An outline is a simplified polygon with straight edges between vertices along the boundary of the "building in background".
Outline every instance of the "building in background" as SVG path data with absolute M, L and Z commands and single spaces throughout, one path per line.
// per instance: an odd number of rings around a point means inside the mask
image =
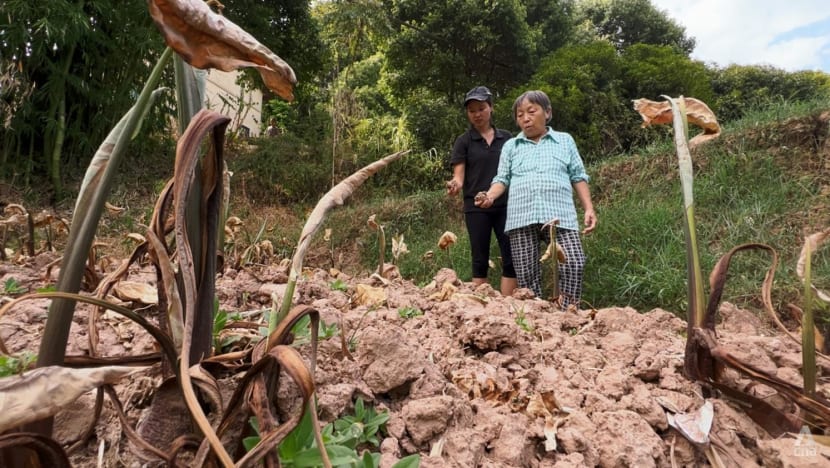
M 256 137 L 261 135 L 262 92 L 258 90 L 243 89 L 237 82 L 240 72 L 236 71 L 230 72 L 225 72 L 211 68 L 207 74 L 205 93 L 205 107 L 225 115 L 230 118 L 229 131 L 234 132 L 239 136 L 245 136 Z

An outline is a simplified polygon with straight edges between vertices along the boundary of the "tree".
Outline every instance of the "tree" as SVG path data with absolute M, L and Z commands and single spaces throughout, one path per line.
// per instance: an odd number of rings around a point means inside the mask
M 634 44 L 625 50 L 621 55 L 622 62 L 621 77 L 624 83 L 626 99 L 648 98 L 654 100 L 659 100 L 661 95 L 694 97 L 708 103 L 713 101 L 713 92 L 710 84 L 709 75 L 705 66 L 702 62 L 694 61 L 671 47 L 646 44 Z
M 546 58 L 527 85 L 512 92 L 515 97 L 526 89 L 540 89 L 550 96 L 553 110 L 552 127 L 558 130 L 567 131 L 573 135 L 585 161 L 594 161 L 620 150 L 628 145 L 626 128 L 636 126 L 636 121 L 624 101 L 620 79 L 621 61 L 613 46 L 606 41 L 597 40 L 586 44 L 577 44 L 561 48 Z M 506 99 L 496 105 L 497 123 L 507 128 L 515 128 L 515 122 L 509 126 L 506 117 L 512 117 L 510 110 L 513 101 Z
M 318 98 L 319 82 L 330 61 L 329 51 L 321 38 L 319 25 L 312 15 L 309 0 L 287 0 L 276 2 L 265 0 L 223 0 L 224 15 L 249 33 L 291 65 L 296 74 L 298 82 L 295 91 L 295 100 L 291 105 L 294 125 L 300 120 L 307 120 L 314 112 L 314 108 Z M 248 71 L 245 75 L 246 79 L 251 81 L 256 88 L 263 90 L 263 103 L 277 98 L 262 83 L 258 74 Z M 263 122 L 272 116 L 263 112 Z M 289 122 L 281 122 L 284 126 L 289 126 Z
M 754 65 L 750 66 L 732 65 L 724 68 L 715 68 L 710 70 L 711 81 L 716 97 L 710 106 L 720 119 L 726 121 L 739 118 L 752 108 L 762 107 L 778 102 L 807 100 L 830 96 L 830 74 L 813 71 L 802 71 L 791 73 L 774 67 Z
M 396 33 L 390 40 L 387 52 L 387 68 L 393 93 L 397 96 L 405 96 L 415 88 L 423 87 L 443 97 L 446 103 L 457 103 L 468 89 L 477 84 L 486 84 L 493 89 L 506 89 L 527 80 L 535 67 L 537 47 L 541 37 L 528 26 L 525 7 L 519 0 L 509 0 L 497 2 L 482 2 L 474 0 L 435 1 L 431 0 L 383 0 Z
M 337 74 L 351 64 L 362 61 L 372 56 L 381 49 L 392 34 L 392 30 L 382 4 L 379 0 L 334 0 L 318 3 L 313 10 L 313 15 L 320 24 L 322 40 L 326 43 L 334 56 L 334 68 L 331 72 Z
M 648 0 L 586 0 L 580 3 L 580 15 L 586 20 L 597 36 L 609 40 L 620 52 L 635 44 L 645 44 L 669 46 L 688 56 L 695 48 L 695 39 L 686 37 L 685 28 L 669 18 L 666 12 L 658 9 Z
M 0 138 L 4 146 L 2 171 L 5 175 L 22 174 L 24 181 L 47 176 L 57 198 L 62 190 L 62 166 L 67 165 L 81 167 L 118 118 L 130 105 L 148 70 L 146 63 L 160 48 L 160 43 L 143 3 L 135 2 L 57 0 L 48 2 L 31 2 L 24 0 L 6 0 L 0 4 L 0 27 L 0 64 L 10 78 L 1 93 L 5 102 L 15 104 L 8 108 L 15 114 L 5 116 Z M 129 50 L 135 60 L 124 60 L 124 50 Z
M 523 0 L 527 11 L 526 17 L 528 25 L 539 37 L 537 52 L 538 57 L 544 57 L 574 40 L 575 24 L 575 13 L 574 3 L 569 0 Z

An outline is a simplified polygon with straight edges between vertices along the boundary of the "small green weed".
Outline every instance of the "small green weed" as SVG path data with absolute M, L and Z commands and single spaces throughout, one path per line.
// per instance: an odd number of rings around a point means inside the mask
M 525 313 L 523 308 L 519 308 L 521 309 L 516 310 L 516 314 L 515 323 L 523 330 L 528 333 L 534 333 L 534 328 L 528 321 Z
M 406 319 L 410 319 L 415 317 L 425 315 L 420 309 L 409 306 L 398 309 L 398 315 L 402 318 Z
M 354 416 L 348 415 L 336 420 L 334 424 L 335 433 L 348 434 L 355 439 L 357 445 L 368 443 L 377 448 L 380 443 L 377 436 L 378 432 L 389 419 L 388 412 L 377 413 L 373 407 L 366 407 L 362 398 L 358 398 L 354 406 Z
M 341 280 L 342 279 L 337 278 L 329 284 L 330 289 L 343 292 L 347 292 L 348 290 L 348 284 Z
M 379 468 L 380 454 L 364 449 L 361 457 L 358 450 L 366 446 L 379 447 L 378 434 L 390 417 L 387 412 L 378 413 L 371 407 L 366 407 L 361 398 L 355 402 L 355 414 L 340 418 L 326 425 L 321 432 L 327 454 L 333 466 L 364 468 Z M 299 425 L 283 440 L 278 449 L 280 464 L 287 468 L 314 467 L 322 466 L 322 458 L 314 440 L 313 423 L 310 413 L 306 412 Z M 257 418 L 251 418 L 250 423 L 257 434 L 242 440 L 246 450 L 251 450 L 260 440 Z M 416 454 L 404 458 L 395 464 L 392 468 L 418 468 L 421 458 Z
M 4 355 L 0 355 L 0 377 L 5 377 L 20 374 L 34 364 L 37 359 L 37 354 L 25 351 L 18 357 Z
M 215 352 L 220 353 L 222 349 L 240 340 L 242 338 L 237 335 L 232 335 L 222 338 L 220 334 L 223 331 L 229 320 L 236 321 L 243 319 L 239 313 L 234 313 L 230 314 L 226 311 L 220 310 L 218 300 L 214 299 L 214 305 L 213 340 Z
M 21 294 L 27 292 L 26 288 L 19 284 L 17 280 L 13 278 L 9 278 L 4 282 L 3 289 L 3 294 L 8 295 L 12 295 Z
M 296 323 L 292 329 L 295 338 L 293 344 L 296 346 L 302 345 L 310 343 L 311 333 L 311 329 L 310 325 L 311 321 L 309 316 L 305 315 Z M 318 339 L 325 340 L 329 339 L 335 336 L 339 333 L 339 327 L 336 323 L 328 324 L 321 319 L 318 332 Z

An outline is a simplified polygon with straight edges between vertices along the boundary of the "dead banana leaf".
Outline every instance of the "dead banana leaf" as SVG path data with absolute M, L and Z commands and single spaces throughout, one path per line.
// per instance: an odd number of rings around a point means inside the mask
M 714 410 L 712 403 L 707 400 L 698 410 L 693 413 L 680 413 L 674 414 L 670 413 L 666 413 L 668 424 L 676 429 L 687 439 L 697 445 L 705 445 L 709 443 L 709 433 L 713 422 Z
M 150 305 L 158 304 L 158 294 L 157 290 L 154 286 L 144 283 L 132 281 L 121 281 L 115 285 L 114 290 L 115 296 L 122 300 L 126 301 L 139 302 L 143 304 Z
M 387 298 L 385 289 L 370 286 L 363 284 L 357 284 L 354 299 L 354 303 L 359 306 L 361 305 L 365 305 L 370 307 L 383 305 Z
M 252 67 L 258 70 L 267 87 L 288 101 L 293 100 L 293 88 L 297 81 L 293 69 L 278 56 L 237 25 L 220 15 L 213 12 L 203 0 L 149 0 L 150 14 L 164 37 L 166 43 L 173 49 L 189 64 L 200 69 L 214 68 L 224 71 L 232 71 L 244 67 Z
M 823 231 L 807 236 L 801 250 L 799 258 L 797 262 L 797 274 L 800 280 L 803 282 L 805 281 L 804 272 L 807 254 L 807 248 L 809 243 L 809 252 L 815 252 L 830 236 L 830 228 Z M 817 297 L 821 298 L 824 302 L 830 302 L 830 294 L 811 285 L 812 288 Z
M 75 369 L 58 366 L 47 366 L 28 371 L 24 375 L 8 377 L 0 379 L 0 433 L 53 415 L 85 393 L 104 384 L 114 384 L 127 375 L 147 367 L 139 367 L 113 366 Z
M 443 233 L 438 242 L 438 247 L 443 250 L 445 250 L 457 242 L 457 237 L 453 232 L 447 231 Z
M 329 211 L 337 206 L 342 206 L 347 198 L 372 175 L 392 162 L 409 153 L 409 149 L 391 154 L 369 164 L 346 178 L 332 188 L 318 201 L 304 225 L 295 251 L 290 264 L 288 287 L 278 314 L 274 314 L 268 329 L 273 330 L 277 322 L 284 318 L 290 309 L 295 285 L 301 271 L 306 252 L 314 236 L 321 226 Z
M 545 450 L 549 452 L 557 450 L 557 445 L 556 436 L 558 428 L 566 421 L 568 412 L 564 408 L 560 407 L 553 392 L 544 392 L 534 394 L 530 399 L 527 405 L 526 412 L 529 416 L 544 417 L 545 421 L 544 431 L 545 437 Z
M 720 136 L 721 129 L 714 114 L 705 103 L 695 98 L 684 97 L 685 105 L 688 122 L 703 128 L 703 132 L 689 140 L 689 147 L 693 148 L 698 145 Z M 641 114 L 643 121 L 642 128 L 654 125 L 672 123 L 673 117 L 671 103 L 667 101 L 661 102 L 652 101 L 648 99 L 642 98 L 633 101 L 634 110 Z

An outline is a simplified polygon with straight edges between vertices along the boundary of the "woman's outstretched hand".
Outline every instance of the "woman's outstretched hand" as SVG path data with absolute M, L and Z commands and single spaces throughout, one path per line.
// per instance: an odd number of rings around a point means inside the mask
M 482 192 L 477 193 L 474 199 L 474 205 L 481 208 L 488 208 L 492 206 L 493 202 L 492 198 L 489 197 L 486 192 L 482 191 Z
M 446 182 L 447 192 L 450 195 L 454 195 L 458 194 L 461 188 L 461 185 L 457 180 L 453 179 Z

